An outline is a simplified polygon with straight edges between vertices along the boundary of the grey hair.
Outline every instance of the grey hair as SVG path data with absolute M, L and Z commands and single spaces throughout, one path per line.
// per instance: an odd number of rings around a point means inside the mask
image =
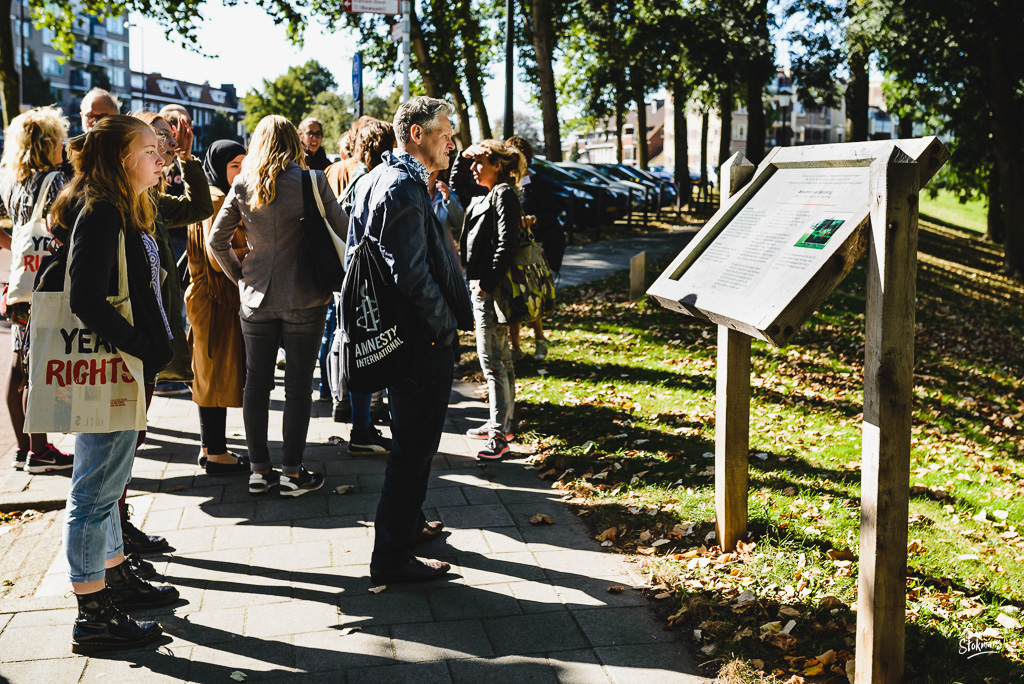
M 122 104 L 120 100 L 115 95 L 104 89 L 96 87 L 88 91 L 82 100 L 83 112 L 84 110 L 84 104 L 99 98 L 104 98 L 110 101 L 117 110 L 120 111 Z
M 397 142 L 403 146 L 409 142 L 413 125 L 420 125 L 427 134 L 439 124 L 440 116 L 445 115 L 450 118 L 454 115 L 454 107 L 449 103 L 443 100 L 424 96 L 417 96 L 411 98 L 400 106 L 394 117 L 393 126 Z

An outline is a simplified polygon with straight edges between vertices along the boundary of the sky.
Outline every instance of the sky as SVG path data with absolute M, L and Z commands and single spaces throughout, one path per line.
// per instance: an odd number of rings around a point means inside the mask
M 130 16 L 131 48 L 130 65 L 133 70 L 160 73 L 165 76 L 195 83 L 207 81 L 214 85 L 234 84 L 240 96 L 262 84 L 262 79 L 272 80 L 292 67 L 314 59 L 333 72 L 342 92 L 351 94 L 351 58 L 359 48 L 356 33 L 345 30 L 326 35 L 318 23 L 307 28 L 302 48 L 289 44 L 283 26 L 276 26 L 268 15 L 257 7 L 242 4 L 228 8 L 215 1 L 204 6 L 205 19 L 198 32 L 199 44 L 204 52 L 216 57 L 206 57 L 184 48 L 181 40 L 167 39 L 159 23 L 135 13 Z M 492 123 L 503 114 L 504 106 L 503 63 L 495 63 L 491 68 L 493 73 L 501 72 L 502 78 L 491 78 L 485 86 L 485 102 Z M 382 75 L 379 79 L 369 72 L 364 72 L 364 93 L 373 90 L 386 97 L 402 81 L 400 65 L 396 65 L 394 73 Z M 535 113 L 535 107 L 528 102 L 526 85 L 517 84 L 514 110 Z M 517 79 L 523 76 L 517 68 Z M 417 78 L 413 68 L 412 79 Z

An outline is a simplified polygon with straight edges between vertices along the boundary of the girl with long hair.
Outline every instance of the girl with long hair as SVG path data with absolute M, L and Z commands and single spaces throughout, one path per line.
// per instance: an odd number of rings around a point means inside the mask
M 0 187 L 0 214 L 10 217 L 15 229 L 14 242 L 1 245 L 12 249 L 10 284 L 7 296 L 7 317 L 10 321 L 13 350 L 11 366 L 9 370 L 6 399 L 13 429 L 18 444 L 13 468 L 35 474 L 72 469 L 72 456 L 64 453 L 48 442 L 46 434 L 24 434 L 27 373 L 26 337 L 32 285 L 40 260 L 35 240 L 16 234 L 20 231 L 31 231 L 33 219 L 44 219 L 67 180 L 61 169 L 63 147 L 70 123 L 56 107 L 44 107 L 31 110 L 14 118 L 5 132 L 5 144 L 0 165 L 4 172 Z
M 248 493 L 257 497 L 276 487 L 280 496 L 295 497 L 322 487 L 324 475 L 307 471 L 302 462 L 312 403 L 311 384 L 332 292 L 318 287 L 313 276 L 313 258 L 303 236 L 301 220 L 305 214 L 301 176 L 308 173 L 296 128 L 282 116 L 267 116 L 256 126 L 245 158 L 209 234 L 207 244 L 226 275 L 240 287 L 240 318 L 246 358 L 246 376 L 243 394 L 243 418 L 251 470 Z M 268 444 L 269 401 L 274 382 L 275 363 L 279 345 L 286 351 L 282 465 L 280 473 L 272 467 Z M 329 228 L 344 240 L 349 219 L 339 205 L 322 171 L 314 171 L 313 182 L 322 199 Z M 240 221 L 243 225 L 250 252 L 241 261 L 230 244 Z
M 486 195 L 475 198 L 467 209 L 460 244 L 460 252 L 466 276 L 469 281 L 476 326 L 477 348 L 480 364 L 487 382 L 490 414 L 488 422 L 467 432 L 468 436 L 488 439 L 487 443 L 477 456 L 482 460 L 501 460 L 508 452 L 508 442 L 512 437 L 515 390 L 515 377 L 509 337 L 509 326 L 498 324 L 494 308 L 494 289 L 513 263 L 519 242 L 519 232 L 523 223 L 522 208 L 515 187 L 526 171 L 526 160 L 518 150 L 499 140 L 485 140 L 466 149 L 462 155 L 473 160 L 471 168 L 474 180 L 488 191 Z
M 54 262 L 47 268 L 38 289 L 49 292 L 61 287 L 68 259 L 70 309 L 90 330 L 119 350 L 142 360 L 145 375 L 154 375 L 172 359 L 168 318 L 159 297 L 158 247 L 152 234 L 153 204 L 147 191 L 160 181 L 163 166 L 154 129 L 135 118 L 113 114 L 100 120 L 88 133 L 72 140 L 68 148 L 76 174 L 53 204 L 53 235 L 62 246 Z M 76 450 L 63 532 L 69 577 L 78 601 L 78 615 L 73 629 L 72 650 L 78 654 L 132 647 L 151 641 L 161 634 L 160 624 L 130 619 L 123 610 L 161 606 L 178 601 L 178 591 L 172 587 L 153 585 L 139 578 L 126 562 L 117 503 L 129 479 L 138 433 L 134 429 L 107 433 L 81 433 L 76 436 Z M 122 236 L 132 321 L 127 321 L 107 299 L 118 292 L 119 242 Z
M 226 416 L 228 407 L 241 407 L 245 375 L 245 353 L 238 314 L 240 302 L 238 288 L 222 271 L 221 267 L 206 246 L 206 239 L 212 228 L 212 218 L 189 226 L 187 236 L 187 255 L 191 281 L 185 292 L 186 312 L 191 325 L 189 332 L 193 373 L 192 398 L 199 408 L 200 434 L 202 449 L 199 461 L 209 475 L 227 475 L 250 472 L 248 458 L 228 452 L 226 440 Z M 213 198 L 215 213 L 219 210 L 240 170 L 247 150 L 240 144 L 230 140 L 217 140 L 208 149 L 203 165 Z M 243 258 L 247 248 L 243 227 L 238 225 L 231 241 L 237 257 Z

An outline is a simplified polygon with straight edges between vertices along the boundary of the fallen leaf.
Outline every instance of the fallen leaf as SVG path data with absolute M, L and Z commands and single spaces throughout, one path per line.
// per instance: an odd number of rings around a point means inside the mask
M 701 650 L 705 655 L 710 656 L 714 654 L 717 650 L 717 644 L 709 644 L 702 647 Z
M 543 480 L 553 480 L 558 478 L 559 474 L 558 469 L 552 468 L 540 474 L 538 477 Z
M 652 543 L 652 546 L 657 547 L 670 543 L 670 540 L 666 539 L 660 539 Z
M 382 592 L 386 589 L 386 585 L 379 585 L 375 586 L 369 587 L 369 591 L 374 594 L 378 594 Z
M 351 634 L 355 632 L 361 631 L 361 627 L 345 627 L 339 631 L 340 636 L 345 636 Z
M 1007 629 L 1011 629 L 1013 630 L 1020 629 L 1021 623 L 1017 619 L 1003 613 L 999 613 L 995 619 L 998 624 Z
M 672 592 L 662 592 L 657 594 L 653 597 L 657 600 L 661 600 L 669 598 L 672 596 Z
M 805 676 L 814 676 L 821 675 L 824 670 L 824 666 L 820 662 L 805 668 L 801 673 Z
M 615 586 L 610 586 L 606 589 L 608 593 L 616 594 L 620 594 L 624 592 L 625 587 L 621 585 L 617 585 Z
M 993 627 L 987 627 L 982 633 L 982 637 L 991 639 L 998 638 L 1002 636 L 1000 630 Z
M 603 542 L 609 541 L 612 542 L 617 541 L 619 532 L 618 527 L 614 526 L 607 529 L 597 536 L 596 540 Z
M 921 539 L 916 538 L 910 542 L 907 547 L 907 553 L 919 553 L 923 552 L 925 548 Z
M 837 597 L 828 594 L 819 601 L 819 607 L 824 610 L 843 609 L 848 608 L 847 604 Z
M 800 612 L 792 607 L 786 606 L 782 606 L 779 610 L 779 615 L 787 617 L 795 618 L 800 616 Z
M 773 634 L 781 631 L 782 627 L 781 622 L 777 621 L 773 621 L 761 625 L 759 629 L 762 635 L 769 634 Z
M 816 658 L 820 663 L 826 666 L 831 665 L 836 659 L 836 654 L 834 650 L 830 650 L 820 655 Z
M 653 547 L 637 547 L 637 553 L 644 555 L 653 555 L 657 550 Z
M 857 557 L 850 549 L 836 549 L 832 548 L 826 552 L 829 557 L 834 560 L 856 561 Z
M 760 670 L 764 668 L 765 664 L 763 660 L 754 658 L 750 660 L 751 665 L 756 669 Z
M 1004 510 L 993 510 L 991 513 L 994 518 L 1001 521 L 1005 521 L 1008 517 L 1008 512 Z
M 644 530 L 639 536 L 639 540 L 642 542 L 646 542 L 653 538 L 653 534 L 648 530 Z
M 791 486 L 784 489 L 783 488 L 782 494 L 784 495 L 791 496 L 796 494 L 798 490 L 794 487 Z
M 957 556 L 957 561 L 972 560 L 979 560 L 979 554 L 962 554 Z
M 549 524 L 555 524 L 555 520 L 551 517 L 545 514 L 536 514 L 529 519 L 529 522 L 534 525 Z
M 790 634 L 784 633 L 775 633 L 767 636 L 765 640 L 772 645 L 784 652 L 788 652 L 795 646 L 797 641 L 795 637 Z
M 336 494 L 347 494 L 355 489 L 355 485 L 340 485 L 335 488 Z
M 230 678 L 235 681 L 242 682 L 246 681 L 247 677 L 247 674 L 241 671 L 234 671 L 230 674 Z
M 988 522 L 987 513 L 985 509 L 983 509 L 971 518 L 973 520 L 979 522 Z

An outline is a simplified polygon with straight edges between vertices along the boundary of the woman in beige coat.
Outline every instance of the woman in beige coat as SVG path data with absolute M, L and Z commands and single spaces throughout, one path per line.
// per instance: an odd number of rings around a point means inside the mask
M 241 407 L 245 377 L 245 353 L 238 314 L 240 300 L 237 286 L 222 272 L 219 264 L 206 247 L 206 239 L 213 224 L 213 215 L 205 221 L 188 226 L 187 253 L 191 281 L 184 296 L 187 315 L 191 325 L 188 337 L 190 343 L 193 375 L 192 396 L 199 409 L 202 452 L 198 461 L 210 475 L 244 474 L 250 471 L 248 458 L 229 452 L 226 443 L 226 416 L 228 407 Z M 235 177 L 239 173 L 246 151 L 241 144 L 228 140 L 220 140 L 213 143 L 207 152 L 203 165 L 214 204 L 214 217 L 220 209 Z M 236 229 L 232 244 L 238 257 L 242 259 L 247 250 L 243 227 Z

